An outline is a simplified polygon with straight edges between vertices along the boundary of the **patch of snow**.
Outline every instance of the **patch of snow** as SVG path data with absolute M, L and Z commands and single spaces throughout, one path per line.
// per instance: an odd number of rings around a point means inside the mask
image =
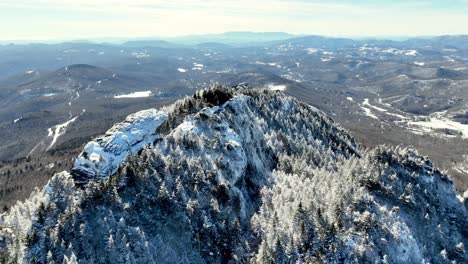
M 152 92 L 150 91 L 140 91 L 138 92 L 134 92 L 129 94 L 119 95 L 115 95 L 114 97 L 115 99 L 128 98 L 136 98 L 147 97 L 151 96 Z
M 318 52 L 319 50 L 320 49 L 312 48 L 307 48 L 306 50 L 308 54 L 314 54 Z
M 365 115 L 374 119 L 378 119 L 378 117 L 371 113 L 373 112 L 368 108 L 361 106 L 361 108 L 364 112 Z
M 363 104 L 364 105 L 372 108 L 378 111 L 383 112 L 387 112 L 387 110 L 376 106 L 372 105 L 369 103 L 369 99 L 367 98 L 365 98 Z
M 386 112 L 387 115 L 393 116 L 398 118 L 402 120 L 408 120 L 408 117 L 398 114 L 389 112 Z
M 77 116 L 73 118 L 62 124 L 59 124 L 51 128 L 48 128 L 48 135 L 49 137 L 53 137 L 51 142 L 49 146 L 46 150 L 48 150 L 52 148 L 56 142 L 58 138 L 66 132 L 66 128 L 80 116 Z
M 13 122 L 14 123 L 16 123 L 20 121 L 20 119 L 21 121 L 23 117 L 19 117 L 21 118 L 14 119 Z
M 404 54 L 408 56 L 414 56 L 418 55 L 418 52 L 415 50 L 407 50 L 409 51 L 405 51 Z
M 205 65 L 197 63 L 193 63 L 194 67 L 193 66 L 192 70 L 201 70 L 205 67 L 203 66 Z
M 177 70 L 182 73 L 188 72 L 187 71 L 187 70 L 183 68 L 178 68 Z
M 132 51 L 131 56 L 138 58 L 143 58 L 150 57 L 150 55 L 146 53 L 142 52 L 133 52 Z
M 365 44 L 365 45 L 360 47 L 359 50 L 362 51 L 380 51 L 380 48 L 376 47 L 372 47 L 367 45 L 369 44 Z
M 450 62 L 455 62 L 455 61 L 452 57 L 448 56 L 444 56 L 445 59 Z
M 80 51 L 77 50 L 72 49 L 68 50 L 64 50 L 63 53 L 75 53 Z
M 458 163 L 459 164 L 455 164 L 453 169 L 463 174 L 468 174 L 468 155 L 463 155 L 463 161 Z M 465 193 L 468 194 L 468 191 Z
M 97 138 L 87 144 L 82 152 L 75 161 L 73 169 L 81 172 L 91 177 L 99 177 L 106 178 L 117 171 L 118 166 L 123 162 L 128 154 L 133 155 L 150 143 L 153 143 L 156 139 L 160 137 L 156 132 L 157 128 L 168 118 L 167 113 L 163 111 L 158 111 L 155 109 L 148 109 L 129 115 L 124 122 L 115 124 L 111 129 L 107 131 L 105 135 Z
M 419 62 L 415 61 L 414 64 L 419 66 L 423 66 L 426 64 L 423 62 Z
M 346 97 L 347 100 L 353 102 L 354 102 L 354 99 L 351 97 Z
M 414 126 L 421 128 L 426 132 L 432 132 L 436 129 L 447 129 L 454 130 L 460 132 L 462 137 L 464 138 L 468 138 L 468 124 L 464 124 L 439 116 L 441 117 L 432 117 L 427 121 L 418 121 L 408 122 L 409 125 Z
M 455 52 L 458 50 L 454 49 L 444 48 L 441 50 L 448 52 Z
M 281 68 L 281 66 L 274 62 L 264 63 L 266 62 L 264 62 L 257 61 L 253 64 L 264 65 L 275 67 Z
M 390 48 L 382 50 L 383 53 L 388 53 L 396 55 L 400 55 L 413 56 L 419 55 L 420 54 L 416 51 L 418 50 L 401 50 L 394 48 Z
M 303 80 L 299 79 L 296 78 L 289 74 L 285 74 L 280 76 L 282 77 L 289 80 L 297 82 L 303 82 Z
M 321 58 L 322 63 L 323 62 L 327 62 L 332 60 L 331 56 L 330 58 Z
M 288 88 L 287 87 L 286 85 L 279 85 L 273 84 L 269 84 L 268 86 L 267 84 L 267 88 L 270 90 L 275 91 L 284 91 Z
M 364 61 L 359 60 L 355 67 L 355 68 L 359 69 L 363 66 L 371 63 L 368 63 L 370 62 Z
M 34 70 L 29 70 L 24 72 L 27 74 L 31 74 L 35 72 Z

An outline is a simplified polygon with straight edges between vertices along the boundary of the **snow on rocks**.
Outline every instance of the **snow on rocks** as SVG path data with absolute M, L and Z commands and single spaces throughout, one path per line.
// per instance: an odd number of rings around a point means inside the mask
M 243 173 L 247 165 L 247 158 L 243 146 L 241 138 L 229 125 L 226 121 L 213 116 L 224 111 L 226 107 L 232 107 L 237 109 L 241 105 L 246 108 L 245 102 L 246 97 L 240 96 L 232 99 L 220 106 L 205 108 L 197 113 L 194 117 L 190 116 L 185 118 L 183 122 L 173 130 L 171 134 L 174 138 L 178 139 L 187 137 L 192 138 L 204 138 L 208 139 L 218 137 L 221 144 L 217 147 L 212 147 L 205 145 L 200 152 L 195 152 L 187 157 L 195 159 L 201 156 L 209 156 L 219 161 L 220 165 L 223 168 L 218 170 L 218 177 L 221 182 L 228 182 L 235 183 Z M 208 123 L 200 116 L 212 117 Z M 224 157 L 219 160 L 218 157 Z
M 133 155 L 159 137 L 155 130 L 167 119 L 167 113 L 153 109 L 148 109 L 133 114 L 127 117 L 124 122 L 115 124 L 111 129 L 107 131 L 105 135 L 95 139 L 87 144 L 82 152 L 78 157 L 74 163 L 73 170 L 94 178 L 99 177 L 106 178 L 117 171 L 119 164 L 123 162 L 128 154 Z

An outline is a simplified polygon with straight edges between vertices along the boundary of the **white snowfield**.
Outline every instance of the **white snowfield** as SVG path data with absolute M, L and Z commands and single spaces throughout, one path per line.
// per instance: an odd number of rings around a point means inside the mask
M 133 155 L 159 137 L 155 130 L 167 119 L 167 113 L 163 111 L 159 111 L 155 109 L 148 109 L 133 114 L 127 117 L 124 122 L 115 124 L 111 129 L 107 131 L 105 135 L 97 138 L 87 144 L 82 152 L 75 161 L 73 169 L 81 172 L 93 177 L 101 177 L 106 178 L 117 171 L 119 164 L 123 162 L 128 154 Z
M 408 122 L 409 125 L 419 128 L 421 130 L 420 132 L 426 133 L 430 133 L 437 129 L 448 129 L 457 131 L 461 134 L 462 138 L 468 138 L 468 126 L 467 124 L 463 124 L 443 117 L 432 117 L 431 116 L 430 121 L 420 121 Z
M 270 90 L 275 91 L 284 91 L 288 88 L 286 87 L 288 86 L 284 85 L 270 84 L 266 87 Z
M 147 97 L 151 96 L 152 92 L 150 91 L 141 91 L 137 92 L 134 92 L 129 94 L 119 95 L 114 96 L 115 99 L 128 98 L 136 98 Z

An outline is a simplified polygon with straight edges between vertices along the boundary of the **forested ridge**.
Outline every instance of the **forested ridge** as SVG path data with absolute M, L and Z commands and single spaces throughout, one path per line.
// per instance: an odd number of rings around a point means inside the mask
M 468 235 L 466 200 L 457 197 L 450 177 L 433 166 L 427 158 L 419 156 L 415 150 L 382 146 L 372 150 L 362 149 L 350 134 L 320 111 L 280 92 L 242 87 L 213 86 L 162 109 L 167 117 L 153 133 L 158 136 L 135 153 L 131 153 L 112 175 L 96 177 L 77 167 L 71 172 L 57 173 L 43 189 L 34 191 L 28 200 L 13 207 L 0 219 L 0 262 L 5 263 L 428 263 L 464 263 L 467 258 L 465 247 Z

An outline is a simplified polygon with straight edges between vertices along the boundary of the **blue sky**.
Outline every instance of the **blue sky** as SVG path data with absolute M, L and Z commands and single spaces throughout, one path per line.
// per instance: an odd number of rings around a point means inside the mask
M 333 36 L 419 36 L 451 34 L 468 34 L 468 0 L 441 0 L 431 1 L 421 0 L 411 1 L 395 0 L 391 1 L 349 0 L 312 1 L 300 0 L 214 0 L 202 1 L 180 0 L 50 0 L 0 0 L 0 40 L 47 40 L 90 39 L 110 37 L 121 38 L 171 36 L 194 34 L 219 33 L 227 31 L 282 31 L 297 34 L 313 34 Z

